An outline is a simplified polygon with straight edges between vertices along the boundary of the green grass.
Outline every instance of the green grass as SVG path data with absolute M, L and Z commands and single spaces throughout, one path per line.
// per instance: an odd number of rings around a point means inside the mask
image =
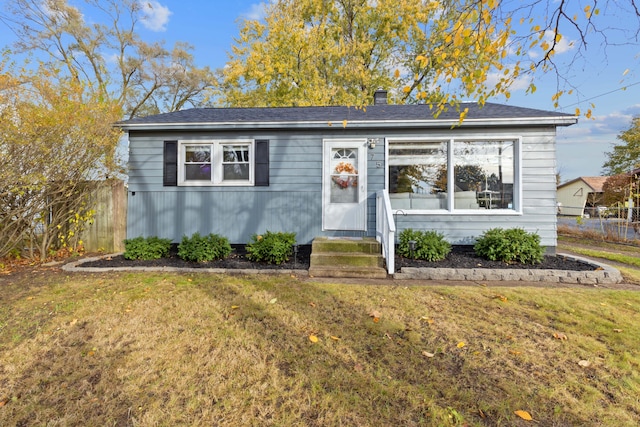
M 588 249 L 577 247 L 571 247 L 571 251 L 582 255 L 599 258 L 611 261 L 613 261 L 625 264 L 632 266 L 640 267 L 640 259 L 636 256 L 618 253 L 614 253 L 600 250 L 596 250 Z
M 640 356 L 637 345 L 640 340 L 640 293 L 586 288 L 469 287 L 323 284 L 308 282 L 290 276 L 242 277 L 211 275 L 178 275 L 161 273 L 73 275 L 49 274 L 0 277 L 0 343 L 1 425 L 186 425 L 363 426 L 532 425 L 513 414 L 517 410 L 529 411 L 538 425 L 580 425 L 633 426 L 640 416 Z M 578 365 L 583 360 L 590 362 L 588 368 Z
M 560 235 L 558 238 L 558 249 L 562 251 L 568 251 L 573 253 L 603 260 L 604 262 L 611 261 L 618 263 L 614 266 L 620 270 L 624 278 L 625 282 L 633 284 L 640 284 L 640 247 L 632 244 L 624 244 L 613 242 L 605 242 L 582 237 Z M 591 249 L 595 247 L 599 249 Z

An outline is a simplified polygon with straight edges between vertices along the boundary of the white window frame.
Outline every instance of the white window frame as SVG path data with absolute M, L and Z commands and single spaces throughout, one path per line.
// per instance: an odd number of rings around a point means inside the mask
M 243 139 L 218 139 L 214 140 L 182 140 L 178 141 L 178 186 L 254 186 L 255 180 L 254 172 L 255 168 L 255 140 Z M 249 180 L 223 180 L 223 146 L 247 146 L 249 150 Z M 210 180 L 185 180 L 185 174 L 186 146 L 211 146 L 211 166 L 212 168 Z
M 465 135 L 461 134 L 453 138 L 436 135 L 430 137 L 406 138 L 408 137 L 387 138 L 385 146 L 385 187 L 389 190 L 389 162 L 390 158 L 389 151 L 394 143 L 419 142 L 426 142 L 447 143 L 447 165 L 448 175 L 447 182 L 454 183 L 454 143 L 470 142 L 514 141 L 514 174 L 513 207 L 509 209 L 455 209 L 454 204 L 455 193 L 453 186 L 449 185 L 447 189 L 447 208 L 430 210 L 418 209 L 400 209 L 407 215 L 417 214 L 421 215 L 425 214 L 438 215 L 446 214 L 450 215 L 454 214 L 473 215 L 522 215 L 523 196 L 522 191 L 522 137 L 520 136 L 498 134 L 489 136 Z

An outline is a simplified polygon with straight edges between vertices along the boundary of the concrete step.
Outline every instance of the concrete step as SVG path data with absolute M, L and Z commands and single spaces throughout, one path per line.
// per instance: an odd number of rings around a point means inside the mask
M 344 267 L 334 266 L 332 267 L 326 266 L 320 267 L 310 267 L 309 272 L 309 277 L 350 278 L 358 278 L 381 279 L 387 278 L 387 272 L 384 268 L 376 267 Z
M 374 238 L 336 238 L 318 237 L 312 243 L 312 252 L 309 272 L 310 276 L 321 277 L 352 278 L 386 278 L 387 274 L 384 264 L 384 260 L 381 254 L 381 246 Z
M 313 240 L 312 245 L 312 252 L 316 253 L 325 252 L 355 252 L 373 254 L 381 254 L 381 244 L 373 238 L 362 238 L 356 239 L 338 238 L 318 237 Z
M 353 252 L 324 252 L 318 253 L 312 252 L 310 262 L 311 266 L 326 266 L 357 267 L 384 267 L 384 260 L 380 254 L 373 254 Z

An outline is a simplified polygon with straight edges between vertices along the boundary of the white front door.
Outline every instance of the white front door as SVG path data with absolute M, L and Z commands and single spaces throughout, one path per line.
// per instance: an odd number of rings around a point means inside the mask
M 323 230 L 366 230 L 366 139 L 323 140 Z

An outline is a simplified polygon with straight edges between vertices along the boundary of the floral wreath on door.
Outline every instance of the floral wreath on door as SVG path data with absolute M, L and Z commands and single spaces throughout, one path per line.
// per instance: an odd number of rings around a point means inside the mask
M 358 172 L 356 168 L 351 164 L 347 162 L 341 162 L 336 165 L 332 179 L 340 188 L 344 189 L 357 186 L 357 176 Z

